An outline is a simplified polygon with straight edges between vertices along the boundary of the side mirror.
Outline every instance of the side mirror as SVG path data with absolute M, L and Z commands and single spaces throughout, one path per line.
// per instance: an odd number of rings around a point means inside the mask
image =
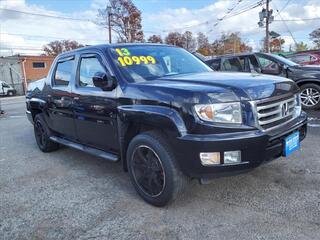
M 261 69 L 261 71 L 263 74 L 278 75 L 282 73 L 282 67 L 278 64 L 277 64 L 273 67 L 271 67 L 271 66 L 267 68 Z
M 106 73 L 102 72 L 99 72 L 95 73 L 92 79 L 94 86 L 101 88 L 104 91 L 111 91 L 116 88 L 117 84 L 117 83 L 114 77 L 108 76 Z

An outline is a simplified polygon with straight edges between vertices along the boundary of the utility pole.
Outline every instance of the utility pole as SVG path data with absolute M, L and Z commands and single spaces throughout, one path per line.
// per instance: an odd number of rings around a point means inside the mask
M 270 18 L 269 9 L 269 0 L 266 0 L 266 13 L 267 11 L 266 18 L 266 31 L 265 35 L 266 33 L 265 40 L 265 50 L 268 54 L 270 52 L 269 45 L 269 16 Z
M 111 14 L 112 16 L 111 11 L 111 6 L 107 6 L 108 23 L 109 40 L 110 45 L 112 43 L 111 28 Z
M 270 52 L 269 39 L 269 24 L 273 22 L 274 18 L 274 16 L 272 16 L 273 12 L 272 8 L 270 11 L 269 7 L 270 9 L 269 3 L 272 1 L 270 0 L 266 0 L 266 10 L 264 7 L 260 13 L 259 11 L 259 19 L 260 21 L 258 23 L 259 27 L 264 28 L 265 26 L 265 43 L 264 41 L 265 48 L 265 52 L 269 53 Z M 265 21 L 263 20 L 266 19 Z

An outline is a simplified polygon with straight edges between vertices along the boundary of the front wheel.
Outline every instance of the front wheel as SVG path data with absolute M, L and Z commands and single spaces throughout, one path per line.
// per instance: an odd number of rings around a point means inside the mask
M 320 86 L 316 84 L 310 83 L 309 84 L 305 84 L 301 86 L 301 103 L 303 108 L 307 110 L 315 110 L 320 108 Z
M 134 186 L 139 195 L 147 202 L 155 206 L 163 206 L 175 199 L 180 195 L 181 195 L 187 183 L 187 177 L 182 173 L 178 167 L 173 153 L 162 136 L 154 132 L 146 132 L 148 133 L 139 134 L 130 142 L 127 153 L 127 160 L 129 175 Z

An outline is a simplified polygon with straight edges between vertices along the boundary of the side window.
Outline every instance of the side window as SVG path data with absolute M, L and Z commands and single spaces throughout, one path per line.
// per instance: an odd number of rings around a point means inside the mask
M 213 60 L 210 64 L 210 65 L 214 70 L 219 71 L 220 69 L 220 59 L 216 59 L 218 60 Z
M 225 59 L 223 62 L 223 66 L 225 71 L 240 72 L 242 72 L 242 69 L 241 64 L 238 58 L 232 58 L 228 59 Z
M 249 61 L 250 72 L 255 73 L 261 73 L 261 70 L 259 66 L 258 62 L 255 56 L 252 55 L 248 57 Z
M 74 59 L 70 60 L 68 60 L 60 62 L 57 63 L 56 70 L 54 76 L 54 85 L 57 86 L 66 86 L 69 84 L 71 77 L 74 63 Z
M 312 59 L 311 55 L 297 55 L 296 57 L 296 61 L 297 63 L 308 62 L 312 60 Z
M 278 64 L 275 62 L 263 57 L 258 56 L 259 61 L 261 66 L 263 70 L 276 70 L 278 68 Z
M 3 82 L 2 85 L 3 88 L 9 88 L 11 87 L 7 84 Z
M 79 76 L 79 86 L 84 87 L 94 87 L 94 85 L 92 79 L 95 75 L 95 74 L 100 72 L 105 73 L 106 71 L 105 69 L 99 60 L 96 56 L 91 56 L 89 57 L 82 57 L 80 61 Z

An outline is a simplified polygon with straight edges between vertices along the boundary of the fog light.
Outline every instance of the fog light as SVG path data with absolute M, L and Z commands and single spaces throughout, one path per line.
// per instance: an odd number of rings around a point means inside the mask
M 207 166 L 220 164 L 220 152 L 208 152 L 206 153 L 200 153 L 200 157 L 202 165 Z
M 226 151 L 228 152 L 224 152 L 224 163 L 227 164 L 231 164 L 240 163 L 241 161 L 241 151 Z

